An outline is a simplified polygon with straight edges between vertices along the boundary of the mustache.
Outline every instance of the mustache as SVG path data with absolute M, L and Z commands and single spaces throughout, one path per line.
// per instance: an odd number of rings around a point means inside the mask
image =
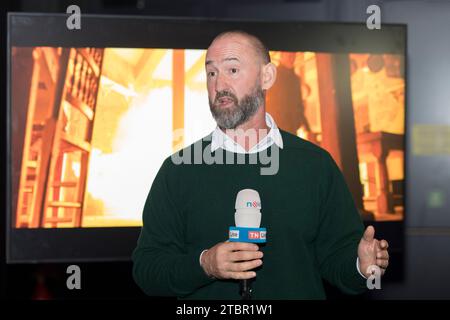
M 232 99 L 236 104 L 238 100 L 236 96 L 232 93 L 226 90 L 221 90 L 223 91 L 218 92 L 215 98 L 214 104 L 218 103 L 218 100 L 223 97 L 228 97 Z

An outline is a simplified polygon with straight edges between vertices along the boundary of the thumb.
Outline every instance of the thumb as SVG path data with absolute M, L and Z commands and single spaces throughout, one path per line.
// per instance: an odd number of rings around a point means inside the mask
M 372 241 L 374 239 L 375 231 L 374 227 L 372 226 L 368 226 L 363 235 L 363 239 L 366 241 Z

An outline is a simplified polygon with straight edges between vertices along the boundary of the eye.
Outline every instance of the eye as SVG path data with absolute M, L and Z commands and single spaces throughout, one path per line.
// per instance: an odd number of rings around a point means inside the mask
M 238 69 L 236 68 L 231 68 L 230 71 L 232 74 L 237 74 L 238 73 Z
M 217 74 L 213 71 L 209 71 L 208 73 L 207 71 L 207 76 L 209 77 L 213 77 Z

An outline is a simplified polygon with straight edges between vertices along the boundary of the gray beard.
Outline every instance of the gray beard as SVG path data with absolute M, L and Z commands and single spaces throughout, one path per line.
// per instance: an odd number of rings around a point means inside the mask
M 251 94 L 244 96 L 239 102 L 235 95 L 226 91 L 222 91 L 217 94 L 216 99 L 214 103 L 209 100 L 210 109 L 213 117 L 221 129 L 234 129 L 247 121 L 257 112 L 259 108 L 264 102 L 265 97 L 264 92 L 259 85 Z M 226 108 L 221 108 L 218 104 L 218 98 L 225 96 L 232 98 L 234 103 L 234 106 Z

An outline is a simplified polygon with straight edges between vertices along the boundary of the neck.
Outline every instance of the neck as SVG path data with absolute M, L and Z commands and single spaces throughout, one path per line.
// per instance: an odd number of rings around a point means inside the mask
M 238 126 L 234 129 L 221 129 L 231 138 L 240 145 L 247 151 L 257 144 L 267 135 L 270 129 L 266 124 L 265 113 L 265 106 L 263 105 L 259 107 L 257 112 L 246 122 Z

